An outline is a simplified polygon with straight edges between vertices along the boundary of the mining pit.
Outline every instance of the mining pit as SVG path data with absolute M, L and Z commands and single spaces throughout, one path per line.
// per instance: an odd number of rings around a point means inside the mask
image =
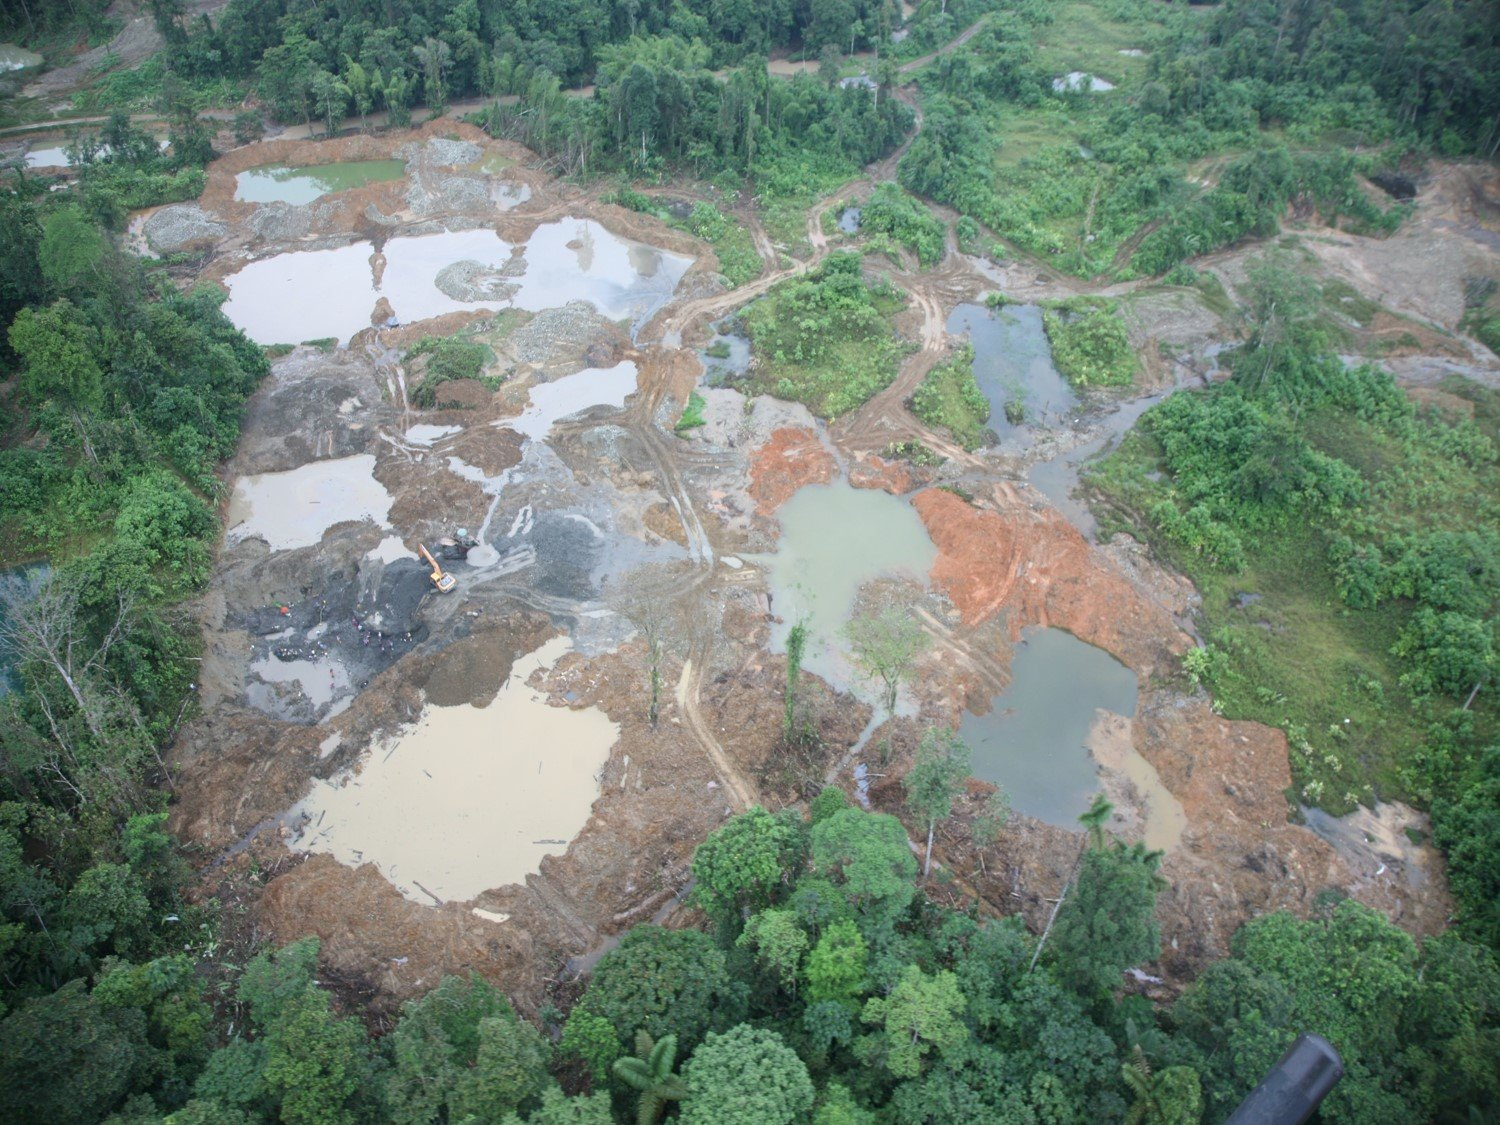
M 1168 995 L 1217 956 L 1244 919 L 1281 906 L 1305 913 L 1327 888 L 1342 888 L 1418 934 L 1438 931 L 1450 913 L 1439 856 L 1389 827 L 1422 819 L 1393 805 L 1375 811 L 1381 835 L 1335 823 L 1294 824 L 1286 743 L 1280 731 L 1221 718 L 1178 672 L 1194 602 L 1193 588 L 1127 539 L 1100 544 L 1074 491 L 1079 461 L 1111 443 L 1153 399 L 1088 394 L 972 454 L 925 430 L 903 405 L 924 373 L 988 314 L 970 307 L 999 284 L 1024 301 L 1062 288 L 1032 267 L 996 268 L 953 252 L 926 274 L 873 263 L 912 298 L 896 325 L 913 345 L 893 386 L 830 427 L 795 405 L 744 393 L 733 369 L 712 380 L 700 356 L 724 318 L 803 268 L 768 245 L 761 279 L 726 290 L 710 248 L 678 230 L 547 177 L 527 151 L 447 120 L 410 133 L 246 145 L 211 165 L 203 199 L 141 220 L 151 248 L 204 252 L 197 279 L 226 287 L 229 315 L 274 351 L 271 376 L 249 404 L 239 451 L 226 470 L 226 531 L 212 584 L 196 606 L 206 640 L 197 711 L 173 747 L 173 827 L 200 857 L 203 893 L 220 895 L 248 941 L 321 936 L 325 960 L 375 994 L 374 1019 L 451 973 L 480 972 L 529 1011 L 635 922 L 693 923 L 685 896 L 693 847 L 735 810 L 804 800 L 830 781 L 899 816 L 901 774 L 925 726 L 1024 722 L 1031 749 L 1065 742 L 1075 800 L 1100 787 L 1117 806 L 1112 831 L 1165 849 L 1157 994 Z M 991 788 L 979 780 L 936 840 L 943 878 L 928 893 L 1041 925 L 1081 845 L 1069 804 L 1042 820 L 1021 808 L 982 856 L 965 828 Z M 1133 343 L 1172 364 L 1147 368 L 1158 394 L 1213 376 L 1218 346 L 1236 331 L 1206 308 L 1143 297 L 1131 304 Z M 897 604 L 931 636 L 893 716 L 849 666 L 839 633 L 853 605 Z M 649 723 L 647 642 L 616 597 L 650 563 L 678 574 L 658 723 Z M 304 203 L 242 199 L 240 173 L 276 165 L 307 171 L 344 161 L 400 161 L 402 174 L 321 192 Z M 431 358 L 404 358 L 418 340 L 460 332 L 491 350 L 482 376 L 436 384 L 429 409 L 415 404 Z M 818 635 L 802 683 L 812 742 L 792 751 L 781 744 L 786 630 L 805 615 Z M 1315 253 L 1359 289 L 1391 251 L 1388 245 L 1343 234 Z M 1419 196 L 1412 238 L 1463 242 L 1449 188 Z M 949 457 L 936 469 L 885 460 L 888 445 L 916 438 Z M 1443 289 L 1397 301 L 1438 330 L 1454 313 Z M 1073 693 L 1071 679 L 1090 661 L 1107 661 L 1119 694 Z M 672 429 L 695 388 L 703 394 L 705 425 L 680 436 Z M 1052 379 L 1050 355 L 1032 350 L 994 357 Z M 456 588 L 441 594 L 416 547 L 429 548 Z M 1239 260 L 1225 253 L 1205 265 L 1232 284 Z M 1462 362 L 1493 381 L 1495 357 L 1472 354 Z M 827 251 L 817 210 L 808 223 L 814 257 Z M 1033 759 L 1021 766 L 1045 792 L 1051 769 Z M 1054 690 L 1005 692 L 1038 676 Z

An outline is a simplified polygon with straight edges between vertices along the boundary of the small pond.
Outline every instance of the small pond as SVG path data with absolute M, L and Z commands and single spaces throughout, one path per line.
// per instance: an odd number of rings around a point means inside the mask
M 43 56 L 25 49 L 16 44 L 0 43 L 0 73 L 27 69 L 41 65 L 43 61 Z
M 1054 367 L 1039 308 L 1027 305 L 1011 305 L 995 310 L 976 304 L 963 304 L 954 309 L 944 327 L 951 336 L 967 335 L 974 349 L 973 369 L 977 383 L 992 407 L 988 426 L 1002 439 L 1020 428 L 1006 419 L 1006 404 L 1018 399 L 1025 411 L 1026 423 L 1049 425 L 1077 405 L 1078 399 L 1064 377 Z
M 878 694 L 850 665 L 841 632 L 853 608 L 858 589 L 871 580 L 900 573 L 924 583 L 938 553 L 910 502 L 875 489 L 856 489 L 842 479 L 831 484 L 804 486 L 775 513 L 782 530 L 776 553 L 759 559 L 769 571 L 773 613 L 782 621 L 772 629 L 772 647 L 783 652 L 787 634 L 797 621 L 806 619 L 810 637 L 803 666 L 838 687 L 857 691 L 871 700 Z
M 300 205 L 309 203 L 325 195 L 360 187 L 370 183 L 400 179 L 405 175 L 404 162 L 397 160 L 374 160 L 370 161 L 348 161 L 312 166 L 265 165 L 240 172 L 236 178 L 236 200 L 256 203 L 283 202 Z
M 1054 79 L 1052 85 L 1055 92 L 1078 92 L 1083 91 L 1102 92 L 1114 90 L 1114 84 L 1086 72 L 1073 71 L 1060 78 Z
M 965 714 L 959 733 L 973 751 L 973 776 L 1003 787 L 1015 810 L 1054 825 L 1074 829 L 1100 787 L 1096 764 L 1087 746 L 1099 710 L 1126 717 L 1135 715 L 1138 682 L 1134 673 L 1109 654 L 1059 629 L 1038 629 L 1014 650 L 1011 686 L 994 699 L 991 710 L 983 716 Z
M 35 148 L 28 150 L 25 156 L 25 163 L 28 168 L 70 167 L 71 163 L 63 146 L 49 146 L 41 148 Z
M 849 234 L 857 233 L 861 227 L 862 217 L 862 209 L 855 207 L 848 207 L 843 210 L 838 219 L 837 226 L 842 233 Z
M 719 332 L 714 335 L 706 347 L 698 353 L 704 368 L 704 381 L 707 385 L 716 387 L 725 385 L 727 381 L 745 374 L 749 369 L 751 358 L 751 342 L 746 336 Z
M 350 457 L 310 462 L 290 471 L 242 476 L 235 483 L 226 514 L 227 542 L 232 544 L 248 538 L 262 538 L 273 551 L 291 550 L 317 544 L 329 528 L 347 521 L 369 520 L 384 527 L 394 498 L 374 476 L 376 458 L 368 453 Z

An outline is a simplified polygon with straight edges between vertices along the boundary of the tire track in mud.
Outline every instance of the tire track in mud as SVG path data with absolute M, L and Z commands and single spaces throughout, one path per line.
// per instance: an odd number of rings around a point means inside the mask
M 600 937 L 600 931 L 581 915 L 569 895 L 552 883 L 546 875 L 536 872 L 527 876 L 525 886 L 540 899 L 545 910 L 564 924 L 577 945 L 587 949 L 597 943 Z
M 676 702 L 685 727 L 706 753 L 718 774 L 727 800 L 737 813 L 759 803 L 758 792 L 753 782 L 736 767 L 713 734 L 699 706 L 704 675 L 709 655 L 707 642 L 696 642 L 684 665 L 676 690 Z
M 945 624 L 924 607 L 914 606 L 912 611 L 924 633 L 931 637 L 935 645 L 958 656 L 973 670 L 979 681 L 979 686 L 991 697 L 1002 693 L 1012 680 L 1010 674 L 999 660 L 963 638 L 958 631 Z

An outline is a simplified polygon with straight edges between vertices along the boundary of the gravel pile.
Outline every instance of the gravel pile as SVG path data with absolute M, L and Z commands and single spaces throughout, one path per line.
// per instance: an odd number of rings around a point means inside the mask
M 456 166 L 473 164 L 482 157 L 483 151 L 480 147 L 470 142 L 435 137 L 429 139 L 420 151 L 421 159 L 430 164 L 440 166 Z
M 440 291 L 455 301 L 472 302 L 509 300 L 517 290 L 517 284 L 505 279 L 517 275 L 524 270 L 524 260 L 516 256 L 499 269 L 468 259 L 452 263 L 442 268 L 436 276 L 434 283 Z
M 161 208 L 146 219 L 142 231 L 150 248 L 157 253 L 175 253 L 197 245 L 216 243 L 227 234 L 227 225 L 214 219 L 195 204 L 178 204 Z
M 249 218 L 247 224 L 254 235 L 263 241 L 276 242 L 305 238 L 312 230 L 313 208 L 309 206 L 297 206 L 283 202 L 273 202 L 260 207 Z
M 482 177 L 476 177 L 430 172 L 413 174 L 406 195 L 407 204 L 415 214 L 426 216 L 448 212 L 482 213 L 488 210 L 491 202 L 488 184 Z
M 510 338 L 511 349 L 518 360 L 540 366 L 571 360 L 585 354 L 601 332 L 612 326 L 591 303 L 577 299 L 559 308 L 541 311 L 529 322 L 513 332 Z

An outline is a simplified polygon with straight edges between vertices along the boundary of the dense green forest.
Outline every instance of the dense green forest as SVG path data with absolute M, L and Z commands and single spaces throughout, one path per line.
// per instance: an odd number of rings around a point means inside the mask
M 162 827 L 170 791 L 159 753 L 189 708 L 198 630 L 179 603 L 206 581 L 218 532 L 219 462 L 236 448 L 242 404 L 267 371 L 266 359 L 223 315 L 214 289 L 181 290 L 160 271 L 119 248 L 115 234 L 126 208 L 201 189 L 202 171 L 186 161 L 196 131 L 185 131 L 181 150 L 169 156 L 118 118 L 79 154 L 85 163 L 74 191 L 52 192 L 45 181 L 12 175 L 0 200 L 6 254 L 0 260 L 0 316 L 6 325 L 0 356 L 9 379 L 0 417 L 0 519 L 7 561 L 50 558 L 51 574 L 34 597 L 5 606 L 1 642 L 16 668 L 20 688 L 0 698 L 0 994 L 7 1066 L 18 1066 L 29 1050 L 59 1061 L 75 1050 L 87 1057 L 74 1076 L 87 1093 L 57 1118 L 45 1101 L 25 1097 L 13 1070 L 4 1079 L 5 1117 L 14 1120 L 97 1120 L 119 1100 L 115 1074 L 139 1065 L 184 1089 L 181 1072 L 208 1049 L 206 1039 L 177 1058 L 169 1047 L 209 1033 L 197 967 L 215 948 L 214 912 L 183 903 L 188 866 Z
M 1488 950 L 1450 935 L 1422 945 L 1359 904 L 1332 897 L 1312 920 L 1274 913 L 1244 926 L 1231 957 L 1215 965 L 1169 1009 L 1115 995 L 1122 971 L 1157 955 L 1157 854 L 1112 841 L 1099 828 L 1109 806 L 1096 805 L 1071 892 L 1043 944 L 1018 921 L 938 908 L 921 895 L 906 830 L 895 818 L 848 806 L 840 790 L 826 789 L 805 815 L 752 809 L 722 826 L 696 851 L 696 898 L 714 932 L 638 926 L 600 961 L 570 1014 L 544 1007 L 539 1025 L 517 1015 L 502 993 L 478 978 L 450 978 L 404 1008 L 396 1027 L 376 1042 L 315 983 L 316 940 L 262 952 L 211 993 L 188 955 L 120 945 L 90 976 L 22 1003 L 0 1023 L 0 1104 L 11 1121 L 132 1123 L 313 1122 L 654 1122 L 674 1107 L 681 1120 L 705 1124 L 1103 1121 L 1187 1122 L 1224 1117 L 1302 1029 L 1314 1025 L 1340 1048 L 1348 1072 L 1322 1109 L 1323 1120 L 1368 1123 L 1463 1119 L 1500 1096 L 1500 971 Z

